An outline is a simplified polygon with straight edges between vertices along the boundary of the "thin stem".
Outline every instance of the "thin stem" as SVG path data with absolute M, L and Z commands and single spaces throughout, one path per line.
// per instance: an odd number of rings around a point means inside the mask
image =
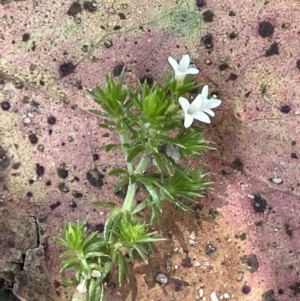
M 127 135 L 123 132 L 119 132 L 119 135 L 122 146 L 122 150 L 124 154 L 127 164 L 127 168 L 129 173 L 132 173 L 134 169 L 134 167 L 132 163 L 131 162 L 127 162 L 127 159 L 128 153 L 125 147 L 124 148 L 124 144 L 128 144 L 128 142 Z

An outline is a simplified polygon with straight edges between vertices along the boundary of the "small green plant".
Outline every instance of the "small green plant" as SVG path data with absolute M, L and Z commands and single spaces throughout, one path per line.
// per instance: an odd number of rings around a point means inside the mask
M 105 300 L 104 293 L 104 285 L 106 277 L 114 267 L 118 267 L 119 284 L 128 279 L 128 272 L 129 264 L 134 262 L 136 256 L 141 257 L 146 263 L 149 255 L 153 255 L 153 243 L 164 240 L 151 230 L 162 214 L 164 201 L 168 201 L 184 210 L 192 210 L 190 205 L 203 195 L 204 190 L 208 187 L 207 174 L 200 168 L 191 168 L 188 163 L 191 157 L 201 158 L 203 151 L 210 149 L 209 142 L 202 137 L 204 130 L 193 124 L 194 119 L 209 123 L 209 116 L 214 116 L 212 109 L 220 105 L 221 101 L 215 98 L 208 99 L 208 86 L 204 86 L 201 93 L 190 103 L 184 96 L 199 89 L 190 75 L 197 74 L 198 70 L 190 65 L 190 59 L 188 55 L 184 55 L 179 64 L 175 59 L 169 57 L 169 61 L 175 72 L 175 76 L 171 78 L 165 74 L 165 83 L 154 83 L 151 87 L 147 82 L 139 83 L 135 89 L 126 87 L 123 82 L 125 72 L 124 69 L 117 82 L 110 76 L 106 76 L 106 85 L 104 89 L 98 87 L 87 92 L 102 109 L 91 111 L 103 118 L 100 127 L 114 131 L 119 135 L 120 143 L 107 145 L 103 148 L 108 152 L 113 149 L 117 149 L 123 153 L 127 165 L 126 169 L 117 167 L 109 173 L 113 176 L 121 176 L 119 182 L 116 186 L 116 191 L 127 186 L 127 194 L 121 207 L 107 200 L 93 201 L 94 206 L 110 207 L 111 209 L 106 221 L 104 231 L 101 235 L 96 232 L 87 233 L 87 220 L 73 224 L 66 224 L 64 230 L 65 238 L 58 238 L 58 242 L 68 249 L 62 254 L 63 264 L 61 271 L 74 270 L 75 275 L 73 279 L 66 280 L 64 284 L 77 286 L 76 300 L 95 301 Z M 136 204 L 136 194 L 138 188 L 143 190 L 146 196 L 142 202 Z M 142 213 L 144 209 L 149 211 L 149 219 Z

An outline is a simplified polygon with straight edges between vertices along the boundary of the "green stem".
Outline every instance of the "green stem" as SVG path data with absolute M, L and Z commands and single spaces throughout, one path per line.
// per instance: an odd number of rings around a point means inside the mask
M 129 182 L 125 199 L 123 203 L 122 210 L 131 212 L 132 210 L 135 198 L 137 187 L 136 183 L 132 183 L 132 179 L 129 179 Z M 129 174 L 131 175 L 135 173 L 136 174 L 144 173 L 148 165 L 148 158 L 144 155 L 141 159 L 139 163 L 135 169 L 134 166 L 131 162 L 127 162 L 127 168 Z M 127 149 L 122 145 L 127 144 L 128 144 L 128 140 L 127 136 L 124 132 L 120 132 L 119 135 L 122 146 L 122 148 L 126 161 L 127 161 L 127 158 L 128 154 Z
M 131 162 L 127 162 L 127 159 L 128 153 L 125 147 L 124 148 L 124 144 L 128 144 L 128 142 L 127 135 L 123 132 L 119 132 L 119 135 L 122 146 L 122 150 L 126 160 L 127 164 L 127 169 L 129 173 L 132 173 L 134 169 L 134 167 L 132 163 Z

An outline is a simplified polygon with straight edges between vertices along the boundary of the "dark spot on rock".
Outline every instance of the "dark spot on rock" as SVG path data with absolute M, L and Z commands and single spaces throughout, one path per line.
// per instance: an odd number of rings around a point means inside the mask
M 147 75 L 143 76 L 141 79 L 140 77 L 140 81 L 143 85 L 144 82 L 147 82 L 148 86 L 151 87 L 152 87 L 152 86 L 154 82 L 154 80 L 152 76 L 150 75 Z
M 234 169 L 239 171 L 243 171 L 244 164 L 240 158 L 238 157 L 231 163 L 231 167 Z
M 31 48 L 32 51 L 35 51 L 36 47 L 36 44 L 34 40 L 33 43 L 33 44 Z
M 38 176 L 39 177 L 43 176 L 44 174 L 45 168 L 38 163 L 36 165 L 36 173 Z
M 297 142 L 294 140 L 292 140 L 291 143 L 292 146 L 295 146 Z
M 44 145 L 40 144 L 38 146 L 38 150 L 41 152 L 45 151 L 44 150 Z
M 291 239 L 293 236 L 293 230 L 291 229 L 289 224 L 288 223 L 284 223 L 285 231 L 285 232 Z
M 18 89 L 23 89 L 24 85 L 23 83 L 17 80 L 15 80 L 14 83 L 15 88 Z
M 76 202 L 72 200 L 68 202 L 69 207 L 73 209 L 75 209 L 77 206 Z
M 180 279 L 175 279 L 174 282 L 174 291 L 177 292 L 182 291 L 183 281 L 179 280 Z
M 202 7 L 206 6 L 206 1 L 204 0 L 196 0 L 195 3 L 198 8 L 204 8 Z
M 125 199 L 127 193 L 128 185 L 123 185 L 125 186 L 122 186 L 119 190 L 114 192 L 115 195 L 123 199 Z
M 104 41 L 104 43 L 103 43 L 106 48 L 110 48 L 114 45 L 113 44 L 112 40 L 108 39 L 109 40 Z
M 236 16 L 236 13 L 235 12 L 231 10 L 229 13 L 229 16 L 234 17 L 232 16 Z
M 48 132 L 49 135 L 52 135 L 53 131 L 52 129 L 49 129 Z
M 51 186 L 52 184 L 50 180 L 49 180 L 44 184 L 47 186 Z
M 284 294 L 284 290 L 282 289 L 278 289 L 278 294 L 280 295 Z
M 247 91 L 249 92 L 245 93 L 245 97 L 248 98 L 250 96 L 251 92 L 252 91 Z
M 255 212 L 264 213 L 267 208 L 267 202 L 265 198 L 259 193 L 258 193 L 254 195 L 253 206 Z
M 49 116 L 47 120 L 48 124 L 53 125 L 56 123 L 56 118 L 53 116 Z
M 34 182 L 34 181 L 35 180 L 31 179 L 28 181 L 31 186 Z
M 37 144 L 38 140 L 37 136 L 33 133 L 32 133 L 28 136 L 31 143 L 32 144 Z
M 238 35 L 238 34 L 234 32 L 230 32 L 232 33 L 229 33 L 228 37 L 231 39 L 235 39 Z
M 291 154 L 291 158 L 298 159 L 298 157 L 296 153 L 294 152 L 292 153 Z
M 70 190 L 66 184 L 67 183 L 59 183 L 58 185 L 58 189 L 63 193 L 68 193 Z
M 249 294 L 251 291 L 251 287 L 248 285 L 244 285 L 242 288 L 242 293 L 245 294 Z
M 259 263 L 256 255 L 255 254 L 251 254 L 249 255 L 245 255 L 241 257 L 241 262 L 247 266 L 247 270 L 251 272 L 249 273 L 253 273 L 257 271 L 259 267 Z
M 99 231 L 97 232 L 102 233 L 104 230 L 104 224 L 100 223 L 98 225 L 97 223 L 94 227 L 94 231 Z
M 117 31 L 115 30 L 120 30 L 122 27 L 120 25 L 115 25 L 113 28 L 113 30 Z
M 284 105 L 280 107 L 280 110 L 281 112 L 286 114 L 290 112 L 291 108 L 289 105 Z
M 235 237 L 236 239 L 240 239 L 242 241 L 246 240 L 246 236 L 247 236 L 245 232 L 244 232 L 240 234 L 236 234 Z
M 25 42 L 27 42 L 30 38 L 30 34 L 28 33 L 24 33 L 22 37 L 22 41 Z
M 72 191 L 72 196 L 77 199 L 78 198 L 82 198 L 83 196 L 83 194 L 75 190 Z
M 262 294 L 263 301 L 277 301 L 276 297 L 275 296 L 274 290 L 272 289 L 273 290 L 269 290 Z
M 230 73 L 229 80 L 234 81 L 238 78 L 238 75 L 234 73 Z
M 70 74 L 75 70 L 76 66 L 71 62 L 66 62 L 62 63 L 59 67 L 59 72 L 62 77 L 66 76 Z
M 67 12 L 68 15 L 74 17 L 82 11 L 82 9 L 81 4 L 77 2 L 73 2 L 70 6 L 68 11 Z
M 60 178 L 65 179 L 68 177 L 69 171 L 65 169 L 64 164 L 62 165 L 58 168 L 57 169 L 57 173 Z
M 0 170 L 3 171 L 10 165 L 11 159 L 6 155 L 7 151 L 1 146 L 0 147 Z
M 26 196 L 30 198 L 31 197 L 33 196 L 32 191 L 31 193 L 30 191 L 26 193 Z
M 20 166 L 21 165 L 18 161 L 17 163 L 14 163 L 12 167 L 14 170 L 17 170 Z
M 214 208 L 210 208 L 209 211 L 209 218 L 210 220 L 214 220 L 219 216 L 219 212 Z
M 125 68 L 125 65 L 123 64 L 118 64 L 118 65 L 114 67 L 113 71 L 113 75 L 116 76 L 120 76 L 122 72 L 123 68 Z
M 83 8 L 87 11 L 92 13 L 97 11 L 97 3 L 96 3 L 92 1 L 84 1 L 84 3 Z
M 93 154 L 93 159 L 94 161 L 98 161 L 99 159 L 99 155 L 97 154 Z
M 274 42 L 274 44 L 273 42 L 267 50 L 266 51 L 265 57 L 266 55 L 266 57 L 274 55 L 279 55 L 279 52 L 278 43 Z
M 213 11 L 209 10 L 206 11 L 202 13 L 203 21 L 206 22 L 212 22 L 214 17 L 214 15 Z
M 274 27 L 271 23 L 267 21 L 262 21 L 264 22 L 260 22 L 259 25 L 258 32 L 261 37 L 263 37 L 263 38 L 272 36 L 274 32 Z
M 53 210 L 60 206 L 62 204 L 60 203 L 62 202 L 58 201 L 55 203 L 50 205 L 50 209 Z
M 207 243 L 205 247 L 205 251 L 206 255 L 210 255 L 216 252 L 217 251 L 217 247 L 212 243 Z
M 299 71 L 300 69 L 300 59 L 296 61 L 296 66 Z
M 125 20 L 126 18 L 125 14 L 121 12 L 118 14 L 118 15 L 121 20 Z
M 86 178 L 91 186 L 97 187 L 100 188 L 103 186 L 103 181 L 104 175 L 100 174 L 98 170 L 98 169 L 95 168 L 87 172 L 86 177 Z
M 2 103 L 1 101 L 1 106 L 2 110 L 7 111 L 11 108 L 11 106 L 9 102 L 7 101 L 3 101 Z
M 183 267 L 187 268 L 191 268 L 193 266 L 192 263 L 191 258 L 187 256 L 186 257 L 182 259 L 182 263 L 181 263 Z
M 218 67 L 220 71 L 223 71 L 229 68 L 228 64 L 224 62 L 222 63 L 218 66 Z
M 213 38 L 211 34 L 207 34 L 201 38 L 201 42 L 204 44 L 206 49 L 212 49 L 214 45 L 213 42 Z

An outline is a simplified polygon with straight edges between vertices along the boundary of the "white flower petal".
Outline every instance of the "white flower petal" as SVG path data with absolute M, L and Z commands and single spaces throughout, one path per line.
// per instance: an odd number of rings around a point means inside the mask
M 168 60 L 170 64 L 174 70 L 176 72 L 179 66 L 176 60 L 170 56 L 169 58 L 168 56 Z
M 175 70 L 175 79 L 178 81 L 183 81 L 186 75 L 186 73 L 184 72 L 178 71 L 180 70 Z
M 186 73 L 187 74 L 193 74 L 194 75 L 199 73 L 199 70 L 193 67 L 190 68 L 189 67 Z
M 208 85 L 205 85 L 202 90 L 201 94 L 204 99 L 207 99 L 208 93 Z
M 208 103 L 208 106 L 210 109 L 218 107 L 222 102 L 221 100 L 212 98 L 210 100 L 209 98 L 207 105 Z
M 180 59 L 179 67 L 178 69 L 180 70 L 178 71 L 185 72 L 188 70 L 190 63 L 190 58 L 188 54 L 185 55 L 184 54 L 181 60 Z
M 191 126 L 193 122 L 194 118 L 189 114 L 185 114 L 184 124 L 185 128 L 187 128 Z
M 201 94 L 198 94 L 197 96 L 192 102 L 190 106 L 190 112 L 194 112 L 200 110 L 202 108 L 203 104 L 203 99 Z
M 213 117 L 215 116 L 215 113 L 210 109 L 205 109 L 202 111 L 209 115 Z
M 211 123 L 210 118 L 205 113 L 201 111 L 198 111 L 193 114 L 193 118 L 203 122 L 206 123 Z
M 182 97 L 179 97 L 179 102 L 182 108 L 182 109 L 184 112 L 186 114 L 190 107 L 190 103 L 189 102 L 186 98 Z

